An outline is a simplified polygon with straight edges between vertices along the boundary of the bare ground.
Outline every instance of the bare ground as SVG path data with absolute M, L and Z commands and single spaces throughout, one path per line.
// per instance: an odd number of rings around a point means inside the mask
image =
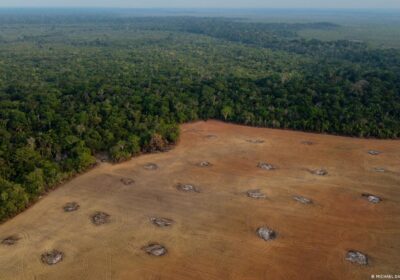
M 400 141 L 367 140 L 269 129 L 253 128 L 209 121 L 183 125 L 181 141 L 177 147 L 168 153 L 146 155 L 118 165 L 103 163 L 97 168 L 76 178 L 49 194 L 28 210 L 0 226 L 0 240 L 14 235 L 21 239 L 12 246 L 0 245 L 0 279 L 15 280 L 38 279 L 124 279 L 215 280 L 238 279 L 248 280 L 279 279 L 370 279 L 371 274 L 400 274 Z M 49 267 L 41 261 L 41 254 L 55 249 L 64 253 L 63 261 Z M 169 250 L 163 257 L 153 257 L 142 250 L 150 244 L 161 244 Z M 349 251 L 363 252 L 368 258 L 368 265 L 361 265 L 345 260 Z M 107 212 L 111 217 L 109 223 L 99 226 L 93 225 L 89 217 L 98 211 Z M 181 182 L 189 182 L 201 186 L 201 192 L 195 195 L 177 190 L 176 185 Z M 266 242 L 257 236 L 257 228 L 268 226 L 278 233 L 275 239 Z M 148 217 L 165 217 L 175 220 L 173 227 L 156 228 Z M 269 198 L 264 200 L 250 199 L 244 194 L 250 189 L 258 189 Z M 72 200 L 80 204 L 79 211 L 65 213 L 61 207 Z M 267 162 L 280 168 L 270 173 L 257 167 L 258 162 Z M 294 195 L 312 198 L 313 204 L 305 205 L 293 200 Z M 383 198 L 380 203 L 375 204 L 362 197 L 366 193 Z M 131 178 L 136 183 L 131 186 L 121 185 L 121 178 Z M 151 172 L 142 167 L 151 161 L 159 167 Z M 313 175 L 309 170 L 325 169 L 328 173 L 324 176 Z M 197 162 L 210 161 L 212 166 L 200 169 Z M 382 151 L 379 155 L 369 155 L 370 150 Z M 374 168 L 384 168 L 386 172 L 376 172 Z M 314 145 L 303 145 L 306 140 Z

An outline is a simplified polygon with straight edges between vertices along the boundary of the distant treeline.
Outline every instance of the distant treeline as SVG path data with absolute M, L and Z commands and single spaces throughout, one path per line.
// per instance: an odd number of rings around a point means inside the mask
M 179 138 L 179 123 L 212 118 L 250 125 L 366 137 L 389 138 L 400 138 L 400 53 L 396 50 L 369 49 L 365 44 L 346 41 L 326 42 L 300 39 L 296 33 L 303 28 L 328 29 L 337 27 L 331 23 L 287 24 L 255 23 L 230 19 L 177 17 L 141 18 L 102 16 L 68 16 L 52 17 L 3 15 L 0 19 L 0 220 L 6 219 L 22 210 L 42 193 L 75 174 L 93 166 L 96 154 L 107 152 L 113 161 L 118 162 L 143 152 L 162 150 Z

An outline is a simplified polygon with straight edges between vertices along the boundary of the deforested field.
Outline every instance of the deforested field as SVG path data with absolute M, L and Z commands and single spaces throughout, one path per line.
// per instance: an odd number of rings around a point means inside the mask
M 250 280 L 273 279 L 370 279 L 371 274 L 400 274 L 400 142 L 392 140 L 370 140 L 270 129 L 240 126 L 214 121 L 183 124 L 180 143 L 170 152 L 144 155 L 121 164 L 104 163 L 53 191 L 29 209 L 0 226 L 0 279 L 97 279 L 199 279 L 210 280 L 237 279 Z

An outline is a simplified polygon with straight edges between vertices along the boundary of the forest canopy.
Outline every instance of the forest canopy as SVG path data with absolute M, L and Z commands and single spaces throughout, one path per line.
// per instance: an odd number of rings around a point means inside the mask
M 335 24 L 323 22 L 315 23 L 258 23 L 226 18 L 176 17 L 126 17 L 99 15 L 51 15 L 47 16 L 3 14 L 0 19 L 0 221 L 16 214 L 46 191 L 75 174 L 94 166 L 96 154 L 107 152 L 112 161 L 118 162 L 143 152 L 163 150 L 179 138 L 179 124 L 197 120 L 217 119 L 249 125 L 336 134 L 361 137 L 400 138 L 400 51 L 395 49 L 372 49 L 361 42 L 305 40 L 297 35 L 300 30 L 311 28 L 321 30 L 337 28 Z

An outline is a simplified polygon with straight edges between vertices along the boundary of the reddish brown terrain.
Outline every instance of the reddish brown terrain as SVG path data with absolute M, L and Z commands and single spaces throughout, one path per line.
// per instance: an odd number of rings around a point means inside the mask
M 371 274 L 400 274 L 400 141 L 370 140 L 240 126 L 213 121 L 184 124 L 180 143 L 170 152 L 141 156 L 123 164 L 113 165 L 106 163 L 58 188 L 28 210 L 0 226 L 0 240 L 14 235 L 18 239 L 14 245 L 0 244 L 0 280 L 47 279 L 85 279 L 218 280 L 239 279 L 243 280 L 284 279 L 370 279 Z M 345 260 L 348 250 L 360 251 L 368 256 L 368 265 L 361 265 Z M 53 265 L 45 264 L 42 254 L 54 249 L 62 253 L 62 260 Z M 255 232 L 264 225 L 277 233 L 274 240 L 264 241 Z M 383 200 L 379 203 L 371 203 L 361 194 L 374 194 Z M 293 199 L 296 195 L 311 199 L 313 203 L 303 204 Z M 260 198 L 249 198 L 246 191 L 259 189 Z M 75 202 L 80 206 L 69 205 L 73 211 L 65 212 L 63 208 L 67 202 Z M 169 218 L 160 222 L 161 227 L 154 225 L 150 218 Z M 261 162 L 272 165 L 272 170 L 256 167 Z M 329 172 L 323 176 L 312 173 L 320 168 Z M 369 150 L 381 151 L 379 155 L 369 155 Z M 143 248 L 154 243 L 165 247 Z M 210 162 L 210 166 L 199 166 L 202 161 Z M 98 212 L 105 212 L 95 217 L 91 217 Z M 161 256 L 150 255 L 151 251 Z

